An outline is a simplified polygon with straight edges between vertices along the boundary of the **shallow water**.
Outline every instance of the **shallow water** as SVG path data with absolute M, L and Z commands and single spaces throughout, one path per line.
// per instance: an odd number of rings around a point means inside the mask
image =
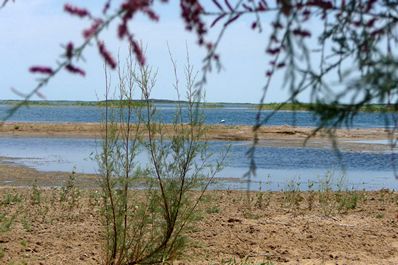
M 258 147 L 256 152 L 257 176 L 253 178 L 252 189 L 260 189 L 280 190 L 288 188 L 289 182 L 302 183 L 300 188 L 304 190 L 308 188 L 308 182 L 315 182 L 315 188 L 324 177 L 331 174 L 335 179 L 334 185 L 338 184 L 343 175 L 345 176 L 344 185 L 351 188 L 372 190 L 383 188 L 398 189 L 398 182 L 395 178 L 393 165 L 396 159 L 393 154 L 386 152 L 342 152 L 340 157 L 333 150 L 312 148 L 290 148 Z M 69 172 L 74 171 L 82 173 L 97 173 L 98 167 L 95 156 L 100 150 L 100 141 L 93 139 L 59 138 L 40 138 L 0 137 L 0 156 L 11 158 L 10 161 L 22 164 L 43 171 L 62 171 Z M 217 176 L 221 178 L 241 178 L 248 169 L 250 161 L 244 156 L 251 143 L 246 142 L 235 142 L 231 144 L 226 142 L 211 142 L 208 150 L 216 155 L 227 145 L 231 145 L 230 152 L 225 162 L 225 169 Z M 221 184 L 223 189 L 244 189 L 248 186 L 242 181 L 229 181 Z M 147 155 L 143 154 L 138 157 L 139 162 L 146 164 Z
M 355 143 L 370 144 L 387 145 L 391 145 L 391 141 L 387 139 L 383 139 L 385 140 L 362 140 L 346 141 L 347 142 Z
M 8 120 L 16 122 L 49 122 L 53 123 L 74 122 L 100 122 L 103 117 L 104 108 L 89 106 L 35 106 L 29 107 L 23 106 Z M 257 109 L 253 108 L 237 106 L 232 106 L 222 108 L 204 108 L 205 123 L 210 124 L 218 124 L 223 119 L 226 125 L 254 125 Z M 286 111 L 279 111 L 267 122 L 267 125 L 292 125 L 304 127 L 312 127 L 317 126 L 318 120 L 311 112 L 303 111 L 296 112 Z M 383 115 L 378 113 L 359 113 L 353 120 L 352 128 L 380 128 L 385 127 L 385 119 Z M 157 105 L 158 112 L 157 119 L 168 123 L 172 123 L 175 112 L 175 105 L 171 104 L 161 104 Z M 0 105 L 0 118 L 6 117 L 10 105 Z M 269 115 L 272 111 L 262 111 L 262 117 Z M 186 111 L 183 111 L 183 117 L 187 117 Z M 397 114 L 387 114 L 391 116 Z

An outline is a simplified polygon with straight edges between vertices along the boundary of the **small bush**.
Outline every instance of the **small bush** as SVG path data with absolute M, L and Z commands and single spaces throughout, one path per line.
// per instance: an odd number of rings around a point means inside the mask
M 7 232 L 11 230 L 12 225 L 13 225 L 16 218 L 16 214 L 15 214 L 10 217 L 6 217 L 4 214 L 0 220 L 0 232 Z
M 72 172 L 69 176 L 67 181 L 63 187 L 61 188 L 60 197 L 60 202 L 67 202 L 70 209 L 76 206 L 77 206 L 78 203 L 81 196 L 81 194 L 80 189 L 77 188 L 76 183 L 76 173 L 77 172 L 73 171 Z
M 3 198 L 1 203 L 4 205 L 12 205 L 21 202 L 23 198 L 22 197 L 20 194 L 16 193 L 15 194 L 7 192 L 4 196 L 3 194 Z
M 194 220 L 197 207 L 205 191 L 212 181 L 216 173 L 222 169 L 221 162 L 210 163 L 211 155 L 207 151 L 207 144 L 204 137 L 203 117 L 198 107 L 202 99 L 201 91 L 194 89 L 195 79 L 192 67 L 188 64 L 185 70 L 187 94 L 186 116 L 182 114 L 182 106 L 177 105 L 173 124 L 167 126 L 157 121 L 157 113 L 151 99 L 151 90 L 155 85 L 156 75 L 148 65 L 134 70 L 130 56 L 124 69 L 118 68 L 119 88 L 119 101 L 124 103 L 118 108 L 110 108 L 106 103 L 105 110 L 104 135 L 101 155 L 97 157 L 100 169 L 103 205 L 102 210 L 104 224 L 106 228 L 106 243 L 105 264 L 159 264 L 174 260 L 181 254 L 186 241 L 185 232 Z M 146 153 L 149 157 L 149 165 L 143 165 L 136 157 L 141 153 Z M 143 105 L 128 104 L 138 92 L 138 98 L 145 100 Z M 178 94 L 179 83 L 177 76 L 174 86 Z M 107 81 L 106 90 L 106 102 L 108 102 L 109 86 Z M 174 60 L 173 62 L 175 75 L 177 72 Z
M 321 207 L 322 213 L 326 216 L 332 216 L 336 208 L 336 203 L 334 195 L 333 186 L 333 176 L 331 173 L 327 173 L 320 181 L 318 195 L 319 203 L 320 209 Z
M 336 194 L 337 208 L 339 212 L 347 212 L 348 210 L 352 210 L 357 208 L 359 202 L 362 198 L 362 197 L 359 192 L 351 191 L 348 191 L 344 192 L 337 192 Z
M 5 252 L 3 247 L 0 247 L 0 259 L 3 259 L 5 255 Z
M 31 232 L 32 230 L 32 224 L 28 216 L 22 216 L 21 221 L 21 223 L 23 227 L 26 232 Z
M 296 210 L 300 207 L 300 203 L 304 200 L 303 199 L 300 188 L 301 184 L 299 179 L 293 179 L 295 180 L 291 180 L 288 182 L 286 190 L 284 190 L 283 195 L 285 207 L 287 207 L 292 210 Z
M 41 192 L 37 185 L 37 181 L 34 181 L 33 185 L 32 186 L 30 199 L 32 204 L 35 205 L 37 205 L 41 203 Z
M 212 206 L 206 209 L 206 213 L 211 214 L 216 214 L 220 212 L 220 208 L 216 206 Z

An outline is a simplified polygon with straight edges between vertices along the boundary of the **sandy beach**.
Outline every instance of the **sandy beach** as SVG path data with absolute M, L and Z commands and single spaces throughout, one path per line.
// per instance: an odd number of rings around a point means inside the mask
M 295 200 L 287 193 L 255 192 L 251 193 L 249 206 L 246 192 L 230 191 L 215 191 L 207 192 L 200 205 L 200 217 L 195 224 L 194 229 L 187 229 L 188 245 L 183 254 L 175 264 L 339 264 L 398 264 L 398 193 L 384 190 L 376 192 L 357 192 L 349 195 L 359 199 L 355 208 L 343 207 L 336 199 L 336 194 L 330 192 L 329 204 L 322 203 L 318 193 L 297 193 Z M 1 264 L 100 264 L 103 256 L 104 229 L 100 213 L 101 198 L 95 189 L 79 190 L 74 201 L 70 198 L 61 201 L 62 190 L 39 188 L 40 203 L 33 201 L 33 188 L 0 188 L 1 208 L 0 259 Z

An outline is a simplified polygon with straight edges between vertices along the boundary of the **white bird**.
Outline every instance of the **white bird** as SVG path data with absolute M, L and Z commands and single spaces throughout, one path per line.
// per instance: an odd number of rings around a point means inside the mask
M 222 121 L 221 119 L 219 123 L 225 123 L 225 120 L 223 118 Z

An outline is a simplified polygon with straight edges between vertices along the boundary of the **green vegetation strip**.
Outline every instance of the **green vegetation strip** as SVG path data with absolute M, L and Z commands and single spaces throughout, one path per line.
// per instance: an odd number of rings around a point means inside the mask
M 212 102 L 200 103 L 200 108 L 221 108 L 236 107 L 267 110 L 303 111 L 316 111 L 321 108 L 339 110 L 349 107 L 351 105 L 316 104 L 318 103 L 268 103 L 264 104 L 238 103 L 232 103 L 220 102 L 214 103 Z M 106 101 L 87 101 L 47 100 L 38 100 L 36 101 L 29 101 L 26 105 L 33 106 L 76 106 L 99 107 L 106 107 Z M 368 112 L 397 112 L 397 107 L 393 105 L 381 104 L 367 104 L 360 107 L 357 111 Z M 131 107 L 141 107 L 145 106 L 146 102 L 142 100 L 134 100 L 129 103 L 126 101 L 114 100 L 108 100 L 108 107 L 126 107 L 130 104 Z M 181 101 L 157 99 L 152 99 L 150 103 L 157 104 L 180 104 L 184 105 L 189 104 L 185 101 Z M 11 105 L 21 103 L 21 100 L 0 100 L 0 104 L 7 105 Z

